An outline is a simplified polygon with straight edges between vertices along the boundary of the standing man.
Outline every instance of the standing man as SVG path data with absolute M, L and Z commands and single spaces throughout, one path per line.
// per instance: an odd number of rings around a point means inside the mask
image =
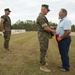
M 46 17 L 44 16 L 48 14 L 47 13 L 51 10 L 49 10 L 49 6 L 45 4 L 43 4 L 41 8 L 41 12 L 37 18 L 37 21 L 36 21 L 38 29 L 38 36 L 40 47 L 40 63 L 41 65 L 40 70 L 47 72 L 51 72 L 52 71 L 46 68 L 47 62 L 46 64 L 45 57 L 47 52 L 49 41 L 49 37 L 51 40 L 52 36 L 52 35 L 55 31 L 50 28 L 49 23 Z
M 69 57 L 68 52 L 69 54 L 69 49 L 71 41 L 71 35 L 70 37 L 71 29 L 71 22 L 67 17 L 67 10 L 65 9 L 61 9 L 59 13 L 59 17 L 60 21 L 58 26 L 56 30 L 56 36 L 58 44 L 60 55 L 61 55 L 62 65 L 60 68 L 61 71 L 69 71 L 70 70 Z
M 9 8 L 5 8 L 7 9 L 4 9 L 5 15 L 1 16 L 1 25 L 0 25 L 3 33 L 4 35 L 4 41 L 5 39 L 4 43 L 4 47 L 7 51 L 11 51 L 9 49 L 9 42 L 11 34 L 11 20 L 9 16 L 7 15 L 9 15 L 11 11 L 10 12 Z

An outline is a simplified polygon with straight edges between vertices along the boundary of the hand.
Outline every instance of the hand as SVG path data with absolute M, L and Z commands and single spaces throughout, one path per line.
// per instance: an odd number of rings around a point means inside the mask
M 3 32 L 5 32 L 4 28 L 2 31 Z
M 50 28 L 56 30 L 56 27 L 50 26 Z
M 53 32 L 51 33 L 56 34 L 56 31 L 54 30 L 51 31 Z
M 52 29 L 54 29 L 54 27 L 52 26 L 49 27 Z
M 63 39 L 60 37 L 58 37 L 57 40 L 60 41 Z

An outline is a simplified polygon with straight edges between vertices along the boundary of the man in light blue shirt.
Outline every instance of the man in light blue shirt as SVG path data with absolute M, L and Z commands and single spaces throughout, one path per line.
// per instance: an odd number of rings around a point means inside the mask
M 57 25 L 56 34 L 56 39 L 58 43 L 59 50 L 61 57 L 62 62 L 62 66 L 60 68 L 61 71 L 69 71 L 70 69 L 69 58 L 68 54 L 71 41 L 71 35 L 70 37 L 71 29 L 71 22 L 67 17 L 67 10 L 65 9 L 61 9 L 59 13 L 59 17 L 60 21 L 58 27 Z
M 56 30 L 56 34 L 60 34 L 58 35 L 61 36 L 65 33 L 65 30 L 71 30 L 71 21 L 66 17 L 64 17 L 64 18 L 60 20 L 59 24 Z

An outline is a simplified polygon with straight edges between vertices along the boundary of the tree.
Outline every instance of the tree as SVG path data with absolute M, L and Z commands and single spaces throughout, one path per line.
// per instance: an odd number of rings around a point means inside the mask
M 37 31 L 36 22 L 31 20 L 22 21 L 18 20 L 15 24 L 12 25 L 12 29 L 25 29 L 27 31 Z M 57 26 L 57 24 L 52 22 L 49 22 L 50 26 L 54 27 L 55 29 Z M 75 32 L 75 25 L 72 25 L 72 31 Z

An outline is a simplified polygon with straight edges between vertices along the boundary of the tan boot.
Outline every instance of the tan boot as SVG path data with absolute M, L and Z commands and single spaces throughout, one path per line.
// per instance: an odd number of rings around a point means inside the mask
M 11 52 L 9 48 L 5 48 L 6 51 Z
M 48 66 L 49 65 L 46 61 L 45 65 Z
M 44 66 L 42 66 L 41 65 L 40 70 L 46 72 L 50 72 L 52 71 L 47 68 L 46 68 L 45 64 Z

